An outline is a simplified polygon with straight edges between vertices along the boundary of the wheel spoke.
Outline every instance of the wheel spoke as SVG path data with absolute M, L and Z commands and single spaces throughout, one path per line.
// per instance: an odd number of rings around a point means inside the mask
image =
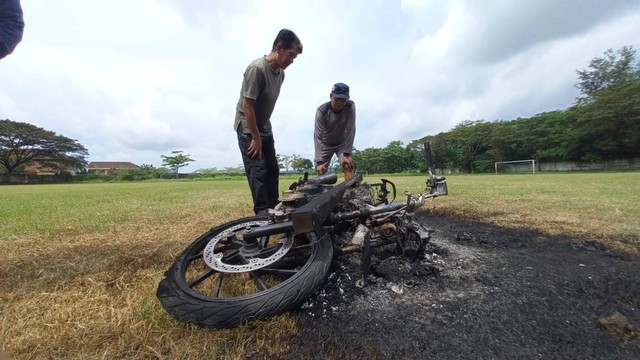
M 300 244 L 292 247 L 289 251 L 290 252 L 294 251 L 292 252 L 307 250 L 311 248 L 311 244 L 309 243 L 305 244 Z
M 223 245 L 217 249 L 225 249 L 223 250 L 231 249 L 235 249 L 239 248 L 243 246 L 243 241 L 239 240 L 235 234 L 232 234 L 227 237 L 219 241 L 218 244 L 219 244 Z
M 227 237 L 223 238 L 218 241 L 218 244 L 222 245 L 219 249 L 225 248 L 226 249 L 230 249 L 239 248 L 243 246 L 243 241 L 239 240 L 234 232 L 233 234 L 229 234 Z
M 203 255 L 203 253 L 202 251 L 197 254 L 191 256 L 187 258 L 187 261 L 189 264 L 194 261 L 200 259 L 202 259 Z
M 222 252 L 230 250 L 238 249 L 241 246 L 235 246 L 231 244 L 227 245 L 226 245 L 218 247 L 215 249 L 219 252 Z
M 255 272 L 250 272 L 251 276 L 255 283 L 257 287 L 260 291 L 264 291 L 268 289 L 268 287 L 260 275 Z
M 219 273 L 218 280 L 217 278 L 216 284 L 214 290 L 214 297 L 219 297 L 220 290 L 221 288 L 224 275 L 224 273 Z
M 267 245 L 269 236 L 263 236 L 258 239 L 259 244 L 264 248 Z
M 287 259 L 293 259 L 299 257 L 307 257 L 308 254 L 311 248 L 311 244 L 304 244 L 306 245 L 301 245 L 292 247 L 287 253 L 284 258 Z
M 188 284 L 190 288 L 192 288 L 196 286 L 208 278 L 216 273 L 216 271 L 212 269 L 211 269 L 206 272 L 202 274 L 197 278 L 193 281 Z
M 240 259 L 238 263 L 247 264 L 248 262 L 240 253 L 239 251 L 235 251 L 231 253 L 223 256 L 224 257 L 220 260 L 226 263 L 231 263 L 231 260 L 238 259 Z
M 259 270 L 262 272 L 271 273 L 275 274 L 284 275 L 292 275 L 298 272 L 298 270 L 292 269 L 286 269 L 272 268 L 266 267 Z
M 257 255 L 253 257 L 258 257 L 263 258 L 268 257 L 272 255 L 278 251 L 281 247 L 280 244 L 278 244 L 265 248 L 263 248 L 258 255 Z

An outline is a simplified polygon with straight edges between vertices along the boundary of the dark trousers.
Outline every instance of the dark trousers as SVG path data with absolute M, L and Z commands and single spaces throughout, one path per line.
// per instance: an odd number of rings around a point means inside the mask
M 253 199 L 255 214 L 266 213 L 268 208 L 273 208 L 279 203 L 279 168 L 275 150 L 273 137 L 261 137 L 262 143 L 262 159 L 255 157 L 248 157 L 247 152 L 253 135 L 238 132 L 238 142 L 242 157 L 245 170 Z

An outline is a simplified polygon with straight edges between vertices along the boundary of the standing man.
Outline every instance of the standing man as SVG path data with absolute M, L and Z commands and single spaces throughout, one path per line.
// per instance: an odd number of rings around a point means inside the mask
M 11 53 L 22 39 L 24 26 L 23 13 L 20 2 L 19 0 L 0 0 L 0 60 Z
M 355 165 L 351 156 L 355 134 L 356 111 L 354 102 L 350 100 L 349 91 L 349 87 L 343 83 L 337 83 L 333 85 L 330 95 L 330 101 L 321 105 L 317 110 L 315 118 L 314 145 L 315 144 L 315 162 L 317 174 L 321 175 L 325 173 L 334 153 L 337 156 L 344 172 L 345 180 L 347 180 L 354 176 L 354 171 Z
M 275 148 L 270 118 L 275 106 L 285 76 L 284 71 L 302 51 L 303 47 L 298 37 L 293 31 L 286 29 L 281 29 L 273 43 L 271 52 L 267 55 L 253 61 L 245 71 L 239 99 L 236 108 L 234 127 L 237 133 L 239 147 L 242 155 L 244 167 L 252 194 L 255 214 L 266 214 L 269 208 L 275 207 L 279 201 L 279 168 Z

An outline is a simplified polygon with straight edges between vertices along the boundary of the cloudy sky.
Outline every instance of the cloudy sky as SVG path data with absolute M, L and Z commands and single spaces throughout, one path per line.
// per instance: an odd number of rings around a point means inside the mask
M 640 2 L 636 0 L 448 0 L 267 1 L 155 0 L 22 0 L 26 25 L 24 39 L 13 54 L 0 61 L 0 118 L 30 123 L 80 141 L 90 152 L 89 161 L 123 161 L 161 166 L 161 156 L 180 149 L 196 160 L 183 171 L 239 166 L 241 159 L 232 125 L 243 73 L 249 62 L 268 53 L 278 29 L 289 28 L 298 33 L 305 50 L 286 71 L 286 79 L 272 119 L 278 153 L 313 158 L 313 124 L 316 107 L 327 100 L 333 82 L 346 82 L 357 105 L 356 148 L 383 147 L 395 139 L 405 142 L 449 130 L 464 120 L 508 120 L 572 106 L 576 95 L 577 70 L 587 68 L 589 61 L 611 47 L 614 51 L 628 44 L 640 50 Z

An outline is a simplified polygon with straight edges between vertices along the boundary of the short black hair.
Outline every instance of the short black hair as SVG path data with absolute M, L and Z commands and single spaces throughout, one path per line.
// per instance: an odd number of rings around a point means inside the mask
M 278 34 L 273 43 L 272 52 L 275 51 L 278 43 L 281 43 L 286 50 L 296 47 L 297 53 L 301 54 L 303 50 L 303 47 L 297 35 L 292 31 L 288 29 L 281 29 Z

